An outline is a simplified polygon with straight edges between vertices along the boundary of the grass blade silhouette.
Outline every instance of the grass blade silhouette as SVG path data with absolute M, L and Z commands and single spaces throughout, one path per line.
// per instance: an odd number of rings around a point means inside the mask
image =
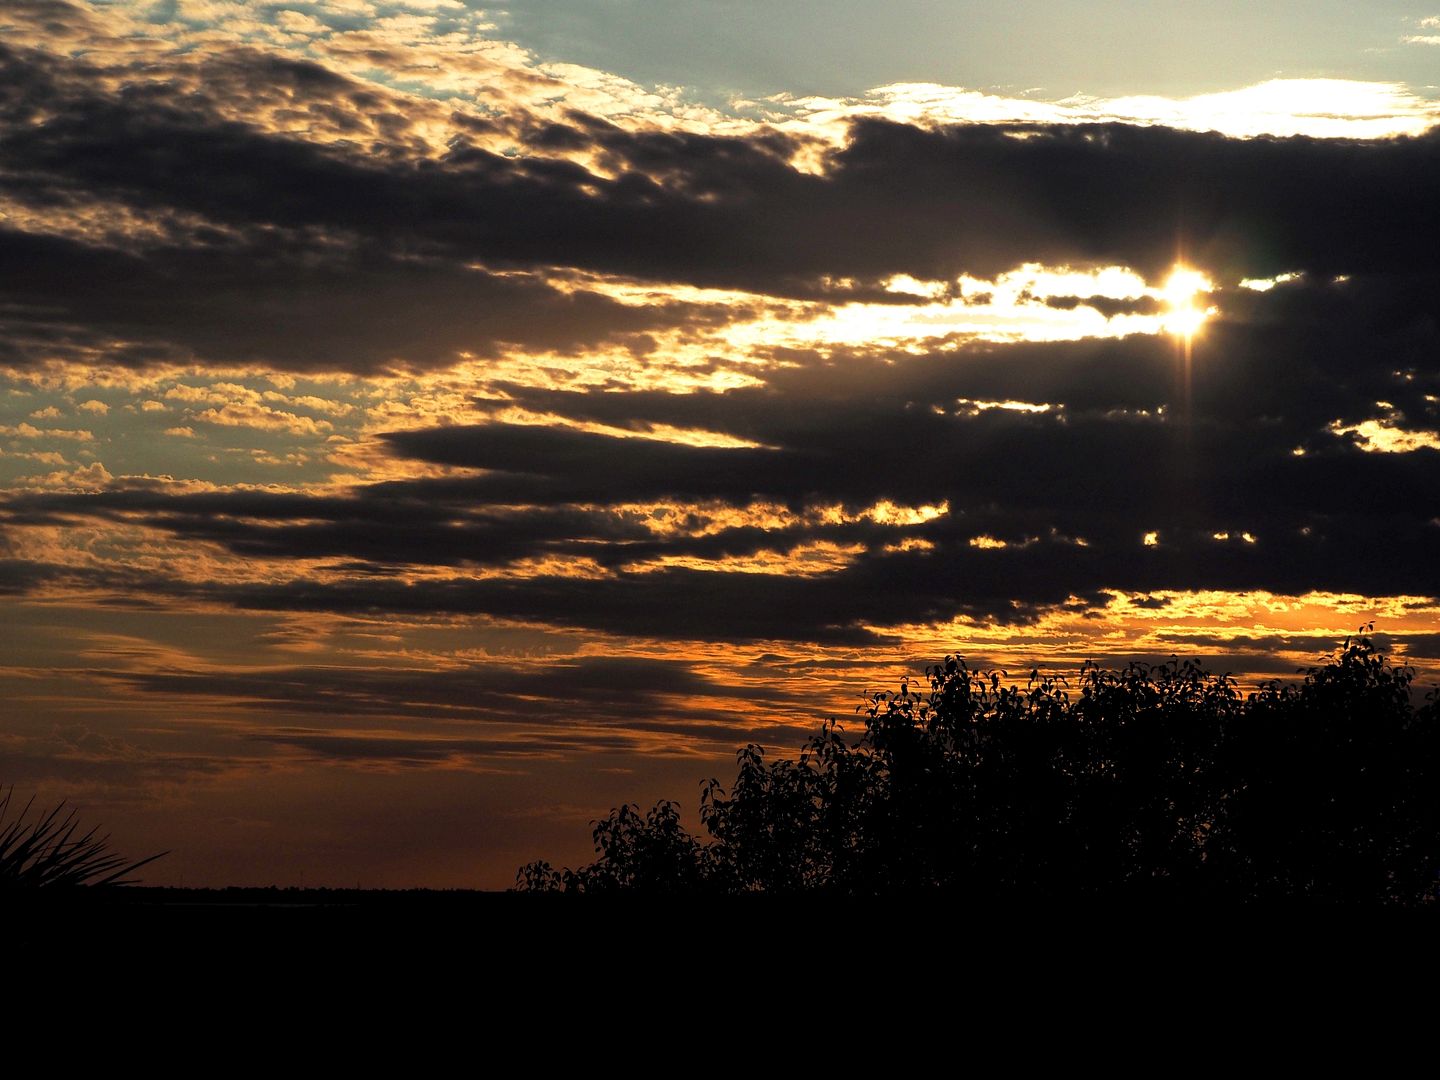
M 74 808 L 67 811 L 64 801 L 31 820 L 34 796 L 12 817 L 13 786 L 7 790 L 0 787 L 0 891 L 115 886 L 135 883 L 128 875 L 168 853 L 161 852 L 139 860 L 129 860 L 110 849 L 108 835 L 98 836 L 94 827 L 83 833 Z

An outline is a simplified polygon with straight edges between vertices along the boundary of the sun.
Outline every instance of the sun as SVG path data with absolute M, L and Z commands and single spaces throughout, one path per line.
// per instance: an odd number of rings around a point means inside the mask
M 1212 291 L 1214 285 L 1202 272 L 1177 264 L 1172 271 L 1160 294 L 1167 308 L 1162 323 L 1166 331 L 1188 340 L 1196 334 L 1214 309 L 1201 303 L 1201 297 Z

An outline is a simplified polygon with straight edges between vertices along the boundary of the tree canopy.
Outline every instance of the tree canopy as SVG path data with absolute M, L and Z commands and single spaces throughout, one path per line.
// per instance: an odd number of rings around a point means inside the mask
M 831 719 L 794 756 L 772 759 L 753 743 L 738 752 L 738 773 L 728 789 L 713 779 L 703 783 L 699 809 L 705 840 L 685 829 L 678 805 L 664 800 L 646 813 L 628 803 L 593 824 L 597 860 L 565 871 L 535 861 L 518 872 L 516 889 L 594 894 L 624 891 L 667 894 L 826 893 L 854 896 L 937 890 L 980 903 L 1134 899 L 1415 903 L 1435 899 L 1440 861 L 1440 709 L 1434 692 L 1417 702 L 1411 668 L 1392 664 L 1362 635 L 1294 683 L 1273 682 L 1244 697 L 1230 676 L 1210 674 L 1191 659 L 1112 670 L 1087 663 L 1074 683 L 1033 670 L 1026 684 L 1007 683 L 1002 672 L 975 672 L 956 655 L 927 670 L 928 690 L 879 693 L 862 705 L 863 732 L 853 739 Z

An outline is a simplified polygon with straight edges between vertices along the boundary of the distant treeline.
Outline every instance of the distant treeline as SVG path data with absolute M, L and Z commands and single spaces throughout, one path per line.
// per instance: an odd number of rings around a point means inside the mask
M 1259 902 L 1274 900 L 1412 904 L 1436 899 L 1440 858 L 1440 711 L 1435 692 L 1416 702 L 1410 669 L 1389 663 L 1366 637 L 1358 637 L 1294 684 L 1271 683 L 1244 697 L 1230 676 L 1209 674 L 1191 660 L 1110 670 L 1086 664 L 1075 683 L 1033 672 L 1027 686 L 1006 685 L 1000 673 L 975 673 L 954 656 L 929 671 L 928 694 L 904 685 L 863 705 L 864 732 L 852 741 L 832 719 L 792 759 L 768 760 L 758 745 L 739 750 L 739 772 L 728 790 L 712 779 L 702 786 L 700 814 L 708 839 L 687 832 L 675 803 L 664 800 L 646 813 L 626 804 L 594 824 L 595 863 L 557 871 L 543 861 L 520 868 L 516 889 L 578 893 L 875 895 L 938 890 L 979 904 L 1099 900 Z

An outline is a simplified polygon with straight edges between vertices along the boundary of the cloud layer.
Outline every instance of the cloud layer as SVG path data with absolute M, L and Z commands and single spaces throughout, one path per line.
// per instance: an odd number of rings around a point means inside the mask
M 0 590 L 23 633 L 1 676 L 35 718 L 0 738 L 0 758 L 24 774 L 132 797 L 239 776 L 320 776 L 306 770 L 526 772 L 543 788 L 564 770 L 716 750 L 819 715 L 962 644 L 980 662 L 1130 660 L 1198 650 L 1255 677 L 1284 673 L 1377 614 L 1401 655 L 1431 666 L 1440 598 L 1440 278 L 1432 250 L 1440 228 L 1440 133 L 1412 101 L 1367 139 L 1225 135 L 1151 101 L 1021 110 L 914 84 L 855 99 L 750 103 L 726 113 L 588 69 L 540 63 L 467 11 L 265 12 L 250 25 L 180 5 L 163 38 L 128 11 L 57 2 L 8 5 L 0 60 Z M 1179 259 L 1203 274 L 1194 340 L 1164 334 L 1166 275 Z M 590 772 L 586 799 L 615 800 Z

